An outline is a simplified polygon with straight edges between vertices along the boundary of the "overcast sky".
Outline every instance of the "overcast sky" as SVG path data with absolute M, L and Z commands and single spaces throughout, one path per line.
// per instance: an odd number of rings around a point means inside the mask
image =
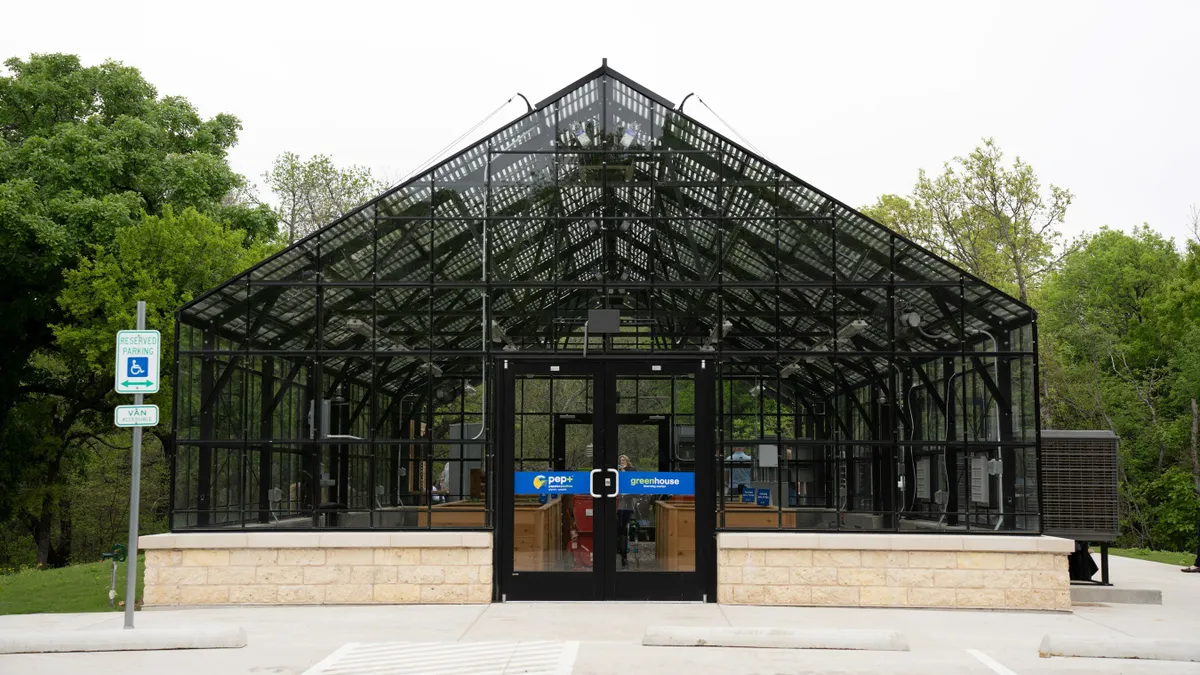
M 88 65 L 110 58 L 138 67 L 162 94 L 186 95 L 206 117 L 224 111 L 240 117 L 245 127 L 231 158 L 235 169 L 257 180 L 279 152 L 326 153 L 340 164 L 362 164 L 388 180 L 402 177 L 519 91 L 535 103 L 597 67 L 604 56 L 612 67 L 675 103 L 693 91 L 774 162 L 855 207 L 883 193 L 909 194 L 920 168 L 936 172 L 947 159 L 967 153 L 986 135 L 1033 166 L 1042 180 L 1069 189 L 1076 195 L 1062 230 L 1070 236 L 1105 225 L 1126 229 L 1144 222 L 1182 241 L 1191 207 L 1200 204 L 1200 2 L 705 2 L 537 2 L 526 0 L 387 2 L 123 2 L 62 1 L 8 5 L 0 15 L 0 50 L 6 56 L 55 51 L 79 54 Z M 524 112 L 519 98 L 471 136 L 477 138 Z M 728 128 L 692 98 L 685 111 L 726 134 Z

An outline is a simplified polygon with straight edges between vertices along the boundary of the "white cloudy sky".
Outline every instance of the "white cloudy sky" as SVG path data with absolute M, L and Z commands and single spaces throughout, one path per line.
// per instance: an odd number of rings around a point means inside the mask
M 602 57 L 621 72 L 676 103 L 693 91 L 775 162 L 855 207 L 884 192 L 908 193 L 920 168 L 935 170 L 954 155 L 967 154 L 983 136 L 994 136 L 1006 151 L 1031 163 L 1044 181 L 1069 188 L 1076 196 L 1063 229 L 1069 236 L 1105 225 L 1126 228 L 1145 222 L 1180 240 L 1188 236 L 1187 219 L 1200 195 L 1200 2 L 711 2 L 547 2 L 525 0 L 386 2 L 124 2 L 62 1 L 7 6 L 0 17 L 0 51 L 5 56 L 54 51 L 77 53 L 90 64 L 110 57 L 138 67 L 164 93 L 185 95 L 206 115 L 230 111 L 246 126 L 231 160 L 238 171 L 257 178 L 280 151 L 331 154 L 337 162 L 366 165 L 383 178 L 400 178 L 520 90 L 535 103 L 598 66 Z M 516 117 L 525 109 L 518 99 L 475 135 Z M 685 109 L 721 132 L 725 127 L 692 99 Z

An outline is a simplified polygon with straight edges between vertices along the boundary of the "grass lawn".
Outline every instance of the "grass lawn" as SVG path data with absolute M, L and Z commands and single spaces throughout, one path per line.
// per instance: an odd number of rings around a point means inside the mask
M 1183 567 L 1190 566 L 1195 560 L 1195 554 L 1187 553 L 1160 551 L 1154 551 L 1146 549 L 1131 549 L 1109 548 L 1110 554 L 1119 556 L 1153 561 Z
M 111 579 L 111 562 L 104 561 L 95 563 L 72 565 L 64 568 L 44 570 L 28 570 L 0 576 L 0 614 L 103 612 L 124 611 L 120 603 L 124 600 L 126 567 L 125 563 L 118 564 L 118 570 L 116 607 L 110 607 L 107 596 Z M 144 556 L 138 556 L 137 603 L 141 602 L 143 587 Z

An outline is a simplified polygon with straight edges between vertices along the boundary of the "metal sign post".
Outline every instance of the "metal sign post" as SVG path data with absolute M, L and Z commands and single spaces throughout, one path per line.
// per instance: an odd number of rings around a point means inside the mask
M 115 413 L 115 421 L 118 426 L 133 426 L 131 469 L 131 485 L 124 625 L 125 629 L 133 629 L 136 590 L 140 488 L 142 427 L 157 424 L 157 406 L 143 406 L 143 394 L 157 392 L 159 388 L 159 352 L 161 341 L 159 331 L 145 331 L 145 301 L 137 301 L 136 331 L 118 331 L 116 354 L 116 392 L 134 394 L 134 406 L 121 406 Z

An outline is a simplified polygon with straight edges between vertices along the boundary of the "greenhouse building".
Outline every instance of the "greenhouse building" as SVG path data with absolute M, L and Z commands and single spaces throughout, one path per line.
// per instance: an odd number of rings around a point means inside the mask
M 147 536 L 146 604 L 501 602 L 511 600 L 675 600 L 757 604 L 1069 608 L 1066 541 L 1042 535 L 1039 492 L 1039 421 L 1035 311 L 697 121 L 676 105 L 604 64 L 465 149 L 179 309 L 170 534 Z

